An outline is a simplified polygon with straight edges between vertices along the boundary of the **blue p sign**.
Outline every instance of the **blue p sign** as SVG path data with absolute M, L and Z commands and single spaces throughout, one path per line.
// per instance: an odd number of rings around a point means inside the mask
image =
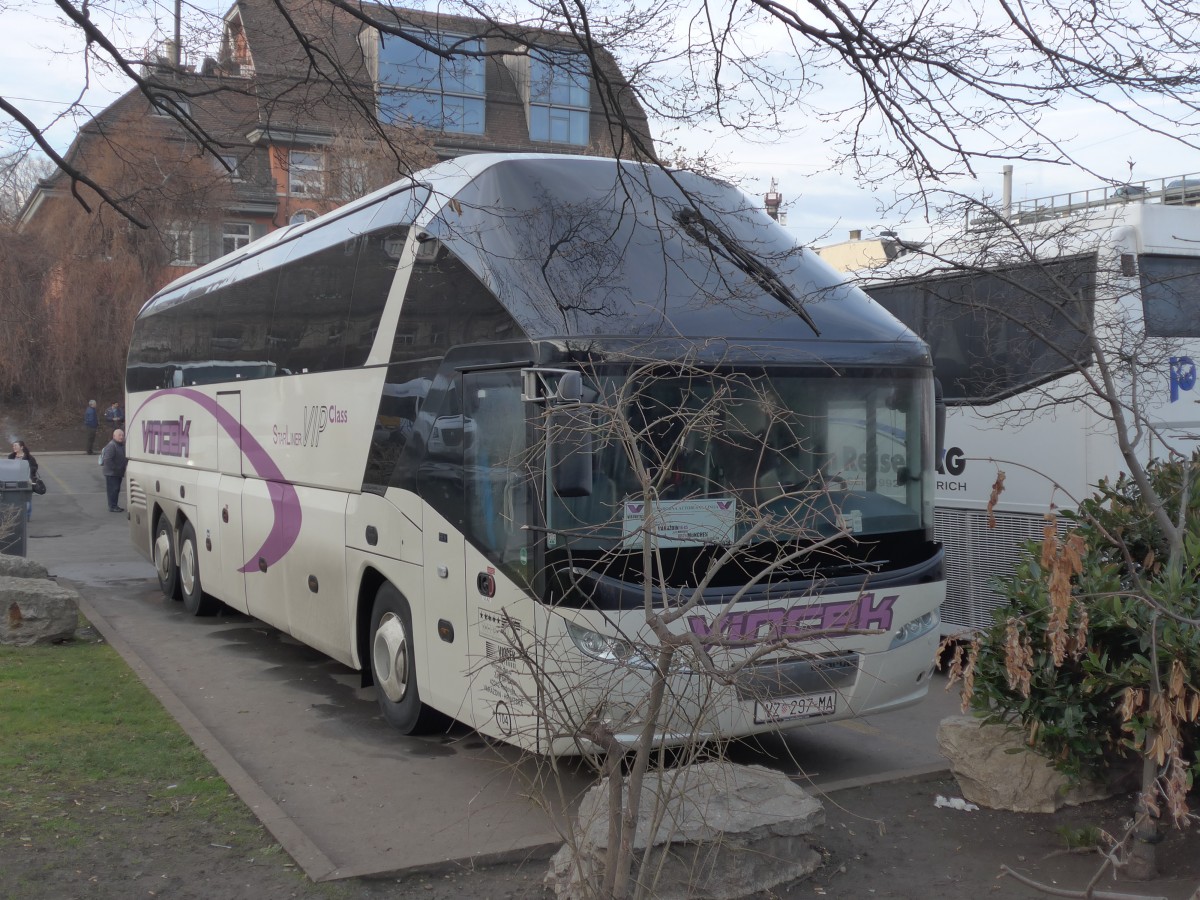
M 1194 388 L 1197 378 L 1196 364 L 1189 356 L 1170 357 L 1169 366 L 1170 394 L 1170 401 L 1174 402 L 1178 399 L 1180 391 L 1190 391 Z

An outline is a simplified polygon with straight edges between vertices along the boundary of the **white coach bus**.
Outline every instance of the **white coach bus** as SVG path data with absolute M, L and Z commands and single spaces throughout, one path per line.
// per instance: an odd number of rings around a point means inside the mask
M 945 634 L 987 627 L 1001 601 L 993 580 L 1011 573 L 1024 541 L 1042 539 L 1046 513 L 1066 510 L 1091 493 L 1100 480 L 1126 471 L 1111 410 L 1084 376 L 1101 377 L 1085 336 L 1091 331 L 1115 372 L 1111 388 L 1124 406 L 1127 431 L 1141 460 L 1193 453 L 1200 440 L 1200 390 L 1196 390 L 1196 360 L 1200 358 L 1200 208 L 1176 186 L 1194 179 L 1167 180 L 1021 202 L 1003 224 L 995 217 L 974 222 L 963 235 L 935 247 L 907 253 L 878 268 L 858 272 L 857 284 L 928 341 L 947 409 L 944 457 L 937 468 L 936 534 L 946 547 L 947 599 L 941 614 Z M 987 508 L 998 469 L 1007 476 L 989 528 Z
M 278 231 L 171 284 L 146 303 L 135 323 L 128 367 L 129 508 L 133 542 L 156 566 L 163 591 L 200 616 L 227 606 L 264 621 L 363 673 L 389 722 L 411 734 L 451 716 L 490 736 L 543 753 L 580 753 L 582 728 L 602 720 L 623 740 L 636 732 L 647 685 L 645 603 L 662 609 L 688 595 L 704 601 L 674 625 L 722 653 L 774 641 L 766 657 L 722 684 L 688 666 L 671 677 L 678 708 L 657 736 L 665 744 L 693 735 L 734 736 L 892 709 L 915 702 L 926 692 L 944 589 L 941 547 L 933 540 L 933 380 L 928 348 L 912 333 L 793 240 L 737 190 L 699 176 L 614 160 L 528 155 L 478 155 L 443 163 L 309 223 Z M 653 442 L 666 445 L 676 468 L 639 479 Z M 772 402 L 771 430 L 752 430 L 750 398 Z M 634 444 L 604 439 L 604 421 L 635 422 Z M 769 517 L 807 522 L 804 537 L 754 522 Z M 730 547 L 739 548 L 734 565 L 713 566 Z M 739 452 L 774 468 L 729 461 Z

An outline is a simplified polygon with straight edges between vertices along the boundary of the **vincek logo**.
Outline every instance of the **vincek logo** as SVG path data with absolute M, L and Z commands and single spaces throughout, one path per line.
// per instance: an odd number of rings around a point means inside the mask
M 891 629 L 893 617 L 893 607 L 899 595 L 885 596 L 876 601 L 874 593 L 867 593 L 852 601 L 821 604 L 803 604 L 784 609 L 765 609 L 727 615 L 722 622 L 709 622 L 704 616 L 692 616 L 687 619 L 692 633 L 704 637 L 719 633 L 727 640 L 738 642 L 777 640 L 801 636 L 810 631 L 858 630 L 887 631 Z
M 142 422 L 143 453 L 177 457 L 189 457 L 190 447 L 190 432 L 191 420 L 181 416 L 176 420 L 152 420 Z

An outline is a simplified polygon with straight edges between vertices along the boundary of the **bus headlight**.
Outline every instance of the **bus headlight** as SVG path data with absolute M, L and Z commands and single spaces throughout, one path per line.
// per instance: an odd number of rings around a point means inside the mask
M 575 645 L 584 655 L 600 661 L 642 669 L 653 669 L 653 663 L 630 642 L 624 639 L 602 634 L 585 628 L 568 621 L 565 625 L 568 633 Z
M 893 633 L 893 638 L 889 646 L 889 650 L 897 648 L 927 634 L 940 626 L 940 608 L 929 612 L 904 624 Z

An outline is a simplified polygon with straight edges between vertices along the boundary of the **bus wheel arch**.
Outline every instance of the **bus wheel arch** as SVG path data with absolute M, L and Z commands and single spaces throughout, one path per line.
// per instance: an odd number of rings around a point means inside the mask
M 180 585 L 177 548 L 174 529 L 168 517 L 161 510 L 157 510 L 153 532 L 152 545 L 154 565 L 162 593 L 167 599 L 182 600 Z
M 371 619 L 375 597 L 379 589 L 386 580 L 385 576 L 376 568 L 368 566 L 362 574 L 358 587 L 355 620 L 354 650 L 361 677 L 361 687 L 367 687 L 373 684 L 370 661 Z
M 214 615 L 219 607 L 219 602 L 214 598 L 204 593 L 201 579 L 198 546 L 194 527 L 189 520 L 184 519 L 180 529 L 178 560 L 180 592 L 187 612 L 194 616 L 200 617 Z
M 396 587 L 385 580 L 377 589 L 372 606 L 366 656 L 381 711 L 386 721 L 404 734 L 418 734 L 427 732 L 438 725 L 441 717 L 421 701 L 418 683 L 411 611 L 408 602 Z

